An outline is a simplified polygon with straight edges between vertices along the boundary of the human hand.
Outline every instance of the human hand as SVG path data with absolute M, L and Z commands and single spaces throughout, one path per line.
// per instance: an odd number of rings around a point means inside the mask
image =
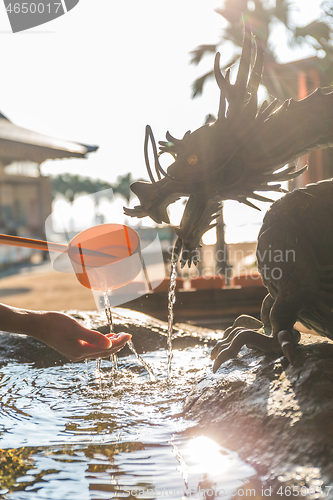
M 34 337 L 40 340 L 65 356 L 71 361 L 76 362 L 85 359 L 91 359 L 107 357 L 117 352 L 124 347 L 127 341 L 131 339 L 131 335 L 124 333 L 104 335 L 97 331 L 86 328 L 81 325 L 73 318 L 65 314 L 57 312 L 45 312 L 43 315 L 43 327 Z

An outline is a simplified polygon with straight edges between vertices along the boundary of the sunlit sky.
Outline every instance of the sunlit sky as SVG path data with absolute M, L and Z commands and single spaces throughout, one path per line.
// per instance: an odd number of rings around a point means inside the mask
M 165 2 L 155 0 L 129 1 L 95 0 L 80 0 L 79 4 L 67 14 L 42 26 L 20 33 L 12 34 L 3 3 L 0 4 L 1 86 L 0 110 L 15 123 L 33 130 L 60 138 L 99 145 L 99 152 L 91 154 L 88 160 L 66 160 L 46 162 L 43 167 L 44 174 L 74 173 L 114 182 L 118 175 L 131 171 L 134 178 L 147 178 L 143 156 L 144 131 L 147 123 L 152 126 L 156 140 L 163 140 L 168 129 L 175 137 L 182 137 L 187 130 L 200 127 L 208 113 L 217 113 L 219 91 L 213 81 L 207 84 L 203 97 L 191 100 L 191 86 L 194 79 L 212 67 L 212 58 L 202 62 L 199 67 L 189 65 L 189 52 L 200 44 L 217 42 L 223 26 L 223 20 L 213 9 L 222 5 L 221 0 L 169 0 Z M 305 25 L 319 16 L 321 0 L 296 0 L 293 16 L 298 25 Z M 307 46 L 295 51 L 288 50 L 285 32 L 277 32 L 274 39 L 279 60 L 283 62 L 313 55 Z M 224 53 L 224 57 L 227 61 L 232 53 Z

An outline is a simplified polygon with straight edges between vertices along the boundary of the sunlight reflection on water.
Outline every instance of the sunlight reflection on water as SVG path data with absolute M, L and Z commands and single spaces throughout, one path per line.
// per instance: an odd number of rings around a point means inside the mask
M 146 371 L 137 364 L 133 355 L 120 360 L 121 373 L 113 386 L 108 363 L 103 361 L 101 373 L 96 370 L 96 362 L 78 363 L 41 369 L 32 368 L 29 364 L 10 364 L 0 369 L 1 413 L 1 491 L 9 500 L 56 499 L 72 500 L 122 498 L 204 498 L 200 492 L 201 484 L 214 485 L 219 488 L 219 498 L 230 498 L 231 490 L 257 472 L 236 455 L 204 436 L 192 436 L 187 434 L 196 423 L 184 419 L 181 415 L 183 402 L 188 392 L 211 367 L 205 347 L 193 347 L 174 351 L 172 377 L 167 381 L 165 370 L 167 354 L 162 350 L 142 355 L 152 365 L 158 382 L 150 382 Z

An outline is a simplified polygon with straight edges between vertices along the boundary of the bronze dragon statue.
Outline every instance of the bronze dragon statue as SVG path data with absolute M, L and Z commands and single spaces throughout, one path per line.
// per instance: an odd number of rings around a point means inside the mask
M 288 100 L 278 107 L 276 100 L 269 104 L 265 101 L 258 110 L 257 94 L 262 75 L 264 52 L 259 40 L 253 40 L 249 27 L 245 25 L 244 42 L 235 84 L 230 83 L 230 70 L 223 76 L 220 69 L 220 54 L 216 54 L 214 69 L 216 81 L 220 89 L 220 101 L 217 119 L 214 123 L 205 125 L 193 132 L 187 132 L 182 139 L 176 139 L 167 132 L 165 142 L 160 142 L 159 153 L 151 129 L 147 125 L 145 143 L 145 160 L 151 183 L 135 182 L 130 188 L 142 203 L 133 209 L 124 209 L 127 215 L 139 217 L 150 216 L 156 223 L 169 222 L 167 206 L 183 196 L 188 198 L 180 226 L 173 228 L 178 237 L 176 244 L 177 252 L 182 250 L 181 265 L 196 263 L 202 235 L 213 226 L 223 200 L 232 199 L 256 208 L 251 200 L 272 201 L 259 192 L 283 191 L 280 182 L 292 179 L 303 172 L 305 167 L 298 171 L 292 162 L 299 157 L 316 149 L 333 146 L 333 92 L 318 89 L 301 101 Z M 292 328 L 297 320 L 328 337 L 333 338 L 333 179 L 290 192 L 274 203 L 266 215 L 258 239 L 258 266 L 269 293 L 263 303 L 262 316 L 265 331 L 255 319 L 247 327 L 241 319 L 230 328 L 228 337 L 213 349 L 214 371 L 226 360 L 235 357 L 244 344 L 269 352 L 283 352 L 292 363 L 294 358 L 294 347 L 299 339 L 299 333 Z M 170 153 L 175 161 L 164 171 L 158 158 L 164 153 Z M 152 173 L 148 156 L 149 141 L 151 141 L 157 181 Z M 281 258 L 276 272 L 277 264 L 269 259 L 275 250 L 290 258 Z M 255 60 L 251 69 L 251 54 L 256 50 Z

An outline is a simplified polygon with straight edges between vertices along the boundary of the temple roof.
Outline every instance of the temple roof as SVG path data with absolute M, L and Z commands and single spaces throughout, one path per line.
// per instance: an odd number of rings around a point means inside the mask
M 14 124 L 4 115 L 0 111 L 0 160 L 3 164 L 7 165 L 15 161 L 29 161 L 41 163 L 49 159 L 75 158 L 85 158 L 88 153 L 96 151 L 98 147 L 70 141 L 57 139 L 52 137 L 25 129 Z

